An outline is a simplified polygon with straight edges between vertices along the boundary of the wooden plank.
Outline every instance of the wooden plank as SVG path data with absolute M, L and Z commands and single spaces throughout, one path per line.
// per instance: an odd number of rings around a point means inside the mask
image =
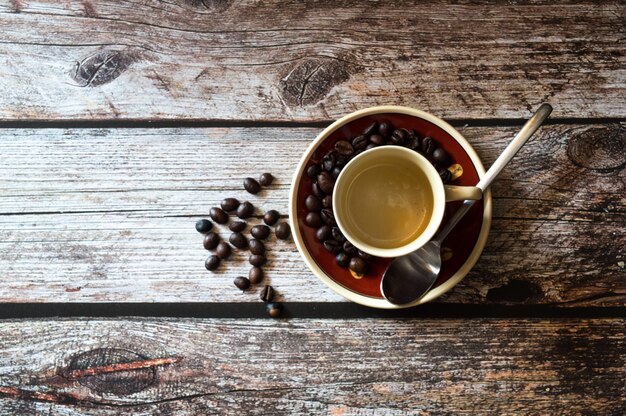
M 275 120 L 315 121 L 333 119 L 359 108 L 381 104 L 397 104 L 421 108 L 446 118 L 521 118 L 544 100 L 555 106 L 554 117 L 626 117 L 626 56 L 623 49 L 626 6 L 623 2 L 572 1 L 568 2 L 537 1 L 532 3 L 430 2 L 395 1 L 376 4 L 346 0 L 330 2 L 272 1 L 127 1 L 72 2 L 12 0 L 0 3 L 0 120 L 142 119 Z
M 215 128 L 207 129 L 7 129 L 0 131 L 0 266 L 0 302 L 257 302 L 257 295 L 244 295 L 231 284 L 236 275 L 246 275 L 249 267 L 244 254 L 238 253 L 213 275 L 204 269 L 205 250 L 193 224 L 228 195 L 251 201 L 260 208 L 287 212 L 288 187 L 298 159 L 319 129 L 302 128 Z M 567 305 L 625 305 L 626 217 L 626 130 L 623 125 L 553 125 L 543 127 L 494 184 L 494 222 L 485 251 L 471 274 L 440 301 L 454 303 L 533 303 Z M 270 241 L 267 276 L 286 302 L 331 302 L 343 300 L 311 275 L 292 243 Z M 516 127 L 466 127 L 461 130 L 489 166 L 517 131 Z M 271 188 L 254 197 L 242 190 L 242 179 L 269 170 L 278 178 Z
M 624 380 L 626 352 L 625 319 L 528 320 L 524 319 L 432 320 L 382 319 L 373 324 L 371 320 L 291 320 L 287 321 L 214 319 L 158 320 L 125 319 L 121 320 L 83 320 L 5 321 L 0 328 L 0 411 L 4 414 L 106 415 L 121 412 L 136 415 L 167 414 L 351 414 L 368 415 L 432 414 L 580 414 L 592 409 L 595 414 L 622 415 L 626 409 L 626 392 Z

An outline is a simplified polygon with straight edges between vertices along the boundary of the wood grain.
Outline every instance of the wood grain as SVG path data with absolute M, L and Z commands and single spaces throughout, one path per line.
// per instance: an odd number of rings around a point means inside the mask
M 539 103 L 549 100 L 555 107 L 554 117 L 626 117 L 626 56 L 623 49 L 626 6 L 623 2 L 570 1 L 566 2 L 539 1 L 484 4 L 480 2 L 427 2 L 397 1 L 374 4 L 349 0 L 333 1 L 142 1 L 57 2 L 49 1 L 5 1 L 0 3 L 0 120 L 142 119 L 261 120 L 317 121 L 334 119 L 356 109 L 379 104 L 398 104 L 421 108 L 447 118 L 523 118 Z
M 302 128 L 214 128 L 206 129 L 10 129 L 0 130 L 0 276 L 0 302 L 258 302 L 257 292 L 243 294 L 231 284 L 236 275 L 247 275 L 249 266 L 243 253 L 237 253 L 213 275 L 204 269 L 203 262 L 208 253 L 202 247 L 202 237 L 194 230 L 194 223 L 228 195 L 252 201 L 260 212 L 271 208 L 286 214 L 289 184 L 298 159 L 320 129 Z M 626 246 L 626 127 L 619 125 L 553 125 L 543 127 L 494 184 L 494 222 L 484 254 L 468 277 L 440 301 L 452 303 L 510 303 L 570 305 L 624 305 L 626 298 L 625 274 Z M 310 273 L 292 243 L 270 240 L 267 276 L 284 300 L 297 302 L 333 302 L 342 300 Z M 518 127 L 466 127 L 460 128 L 488 167 L 508 143 Z M 267 171 L 278 177 L 271 188 L 254 197 L 242 190 L 243 178 Z M 230 233 L 221 228 L 222 235 L 227 238 Z
M 127 319 L 123 320 L 86 320 L 4 321 L 0 329 L 0 411 L 4 414 L 136 414 L 325 414 L 352 415 L 457 414 L 583 414 L 590 409 L 597 414 L 622 415 L 626 409 L 625 369 L 626 336 L 624 319 L 527 320 L 523 319 L 433 320 L 382 319 L 373 324 L 371 320 L 239 320 L 223 319 L 149 320 Z M 177 357 L 178 362 L 154 367 L 151 379 L 131 370 L 101 375 L 96 384 L 94 377 L 67 379 L 64 372 L 85 355 L 120 361 L 124 351 L 129 355 L 157 358 Z

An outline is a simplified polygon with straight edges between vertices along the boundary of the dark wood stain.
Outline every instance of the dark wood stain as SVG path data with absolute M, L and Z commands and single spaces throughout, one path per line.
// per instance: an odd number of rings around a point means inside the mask
M 519 303 L 526 302 L 543 294 L 542 293 L 541 288 L 537 285 L 531 282 L 520 280 L 512 280 L 501 286 L 489 289 L 487 293 L 487 300 L 494 302 L 505 303 Z
M 77 63 L 71 77 L 82 87 L 97 87 L 110 82 L 116 79 L 134 63 L 138 60 L 138 54 L 128 51 L 115 51 L 103 50 L 88 57 Z
M 313 59 L 307 59 L 290 68 L 284 76 L 280 79 L 279 86 L 281 94 L 285 102 L 294 107 L 301 107 L 315 104 L 323 99 L 330 91 L 335 86 L 347 80 L 350 76 L 344 63 L 337 60 L 322 58 L 315 58 Z
M 568 141 L 567 154 L 571 161 L 578 166 L 588 169 L 595 170 L 602 172 L 609 172 L 623 169 L 626 165 L 626 128 L 620 125 L 608 125 L 604 127 L 594 129 L 590 129 L 574 136 Z
M 98 16 L 98 15 L 95 8 L 93 4 L 90 0 L 83 0 L 83 8 L 86 16 L 89 17 L 94 18 Z

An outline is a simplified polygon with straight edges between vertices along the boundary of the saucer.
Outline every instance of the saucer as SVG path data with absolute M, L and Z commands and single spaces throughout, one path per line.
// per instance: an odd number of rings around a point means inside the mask
M 332 149 L 337 141 L 348 139 L 360 134 L 372 122 L 388 121 L 396 128 L 414 129 L 421 137 L 430 136 L 463 168 L 463 174 L 449 184 L 474 187 L 485 172 L 480 159 L 469 143 L 451 126 L 442 120 L 422 111 L 400 106 L 381 106 L 369 108 L 352 113 L 338 120 L 324 130 L 310 145 L 298 164 L 291 186 L 289 206 L 293 237 L 297 247 L 311 271 L 335 292 L 354 302 L 375 308 L 392 309 L 409 307 L 430 301 L 444 294 L 464 278 L 477 261 L 485 245 L 491 222 L 491 195 L 489 190 L 484 193 L 483 199 L 475 204 L 442 244 L 443 263 L 441 273 L 430 291 L 413 303 L 405 305 L 394 305 L 383 298 L 380 289 L 381 278 L 387 266 L 393 259 L 377 258 L 370 260 L 368 272 L 361 279 L 356 279 L 349 270 L 338 266 L 335 261 L 335 255 L 327 251 L 316 238 L 316 229 L 308 226 L 303 222 L 307 212 L 304 201 L 311 192 L 312 181 L 305 172 L 310 163 L 318 163 L 327 152 Z M 443 224 L 462 202 L 447 202 Z

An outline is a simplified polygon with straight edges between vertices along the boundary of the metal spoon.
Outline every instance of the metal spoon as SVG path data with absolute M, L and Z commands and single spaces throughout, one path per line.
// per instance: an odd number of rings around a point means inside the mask
M 391 303 L 399 305 L 405 305 L 411 303 L 420 298 L 429 290 L 438 277 L 441 267 L 441 243 L 469 210 L 476 201 L 472 200 L 465 200 L 462 205 L 435 238 L 413 253 L 394 259 L 389 265 L 383 275 L 380 288 L 383 296 Z M 544 103 L 526 123 L 508 146 L 493 164 L 476 186 L 484 191 L 489 187 L 491 183 L 552 112 L 552 107 L 548 104 Z

